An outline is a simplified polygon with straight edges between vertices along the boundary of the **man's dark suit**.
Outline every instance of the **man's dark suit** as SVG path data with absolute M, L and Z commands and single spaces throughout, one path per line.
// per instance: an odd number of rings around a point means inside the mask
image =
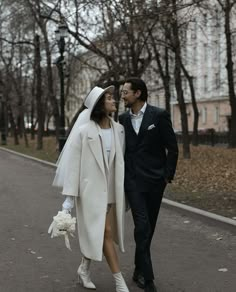
M 155 228 L 163 194 L 167 181 L 170 182 L 174 176 L 176 168 L 178 156 L 178 148 L 175 134 L 173 130 L 169 115 L 165 110 L 149 105 L 147 105 L 138 135 L 136 133 L 133 128 L 129 110 L 121 115 L 119 119 L 125 130 L 126 141 L 125 164 L 125 192 L 131 208 L 135 226 L 134 235 L 136 244 L 135 259 L 135 268 L 144 276 L 145 281 L 154 280 L 150 251 L 151 242 Z

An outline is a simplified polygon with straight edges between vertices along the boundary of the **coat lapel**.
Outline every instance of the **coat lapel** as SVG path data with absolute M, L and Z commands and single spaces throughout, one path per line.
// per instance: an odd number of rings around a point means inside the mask
M 112 147 L 109 165 L 111 164 L 114 158 L 115 154 L 117 159 L 118 158 L 119 160 L 119 155 L 123 156 L 123 149 L 122 149 L 124 141 L 124 135 L 125 135 L 123 127 L 121 128 L 117 126 L 113 120 L 111 120 L 112 125 L 113 129 L 113 147 Z
M 111 148 L 109 160 L 109 168 L 110 168 L 113 162 L 115 154 L 116 149 L 115 148 L 116 143 L 115 145 L 115 139 L 114 134 L 115 136 L 114 132 L 115 132 L 114 126 L 111 127 L 113 128 L 112 135 L 112 139 Z
M 101 135 L 99 127 L 93 122 L 91 122 L 91 126 L 88 132 L 88 143 L 95 158 L 104 175 L 105 175 L 104 163 L 103 154 L 103 150 L 101 138 Z

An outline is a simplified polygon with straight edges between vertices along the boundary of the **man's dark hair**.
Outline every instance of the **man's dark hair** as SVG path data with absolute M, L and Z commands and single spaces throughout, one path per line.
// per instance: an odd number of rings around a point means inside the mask
M 147 101 L 148 93 L 147 88 L 145 82 L 141 79 L 136 77 L 132 77 L 127 79 L 126 78 L 125 83 L 130 83 L 131 85 L 131 89 L 135 91 L 139 90 L 141 91 L 141 95 L 140 95 L 139 99 L 143 101 Z
M 105 104 L 105 94 L 103 94 L 103 96 L 99 99 L 94 108 L 91 114 L 91 120 L 96 121 L 94 122 L 99 123 L 105 116 L 106 118 Z

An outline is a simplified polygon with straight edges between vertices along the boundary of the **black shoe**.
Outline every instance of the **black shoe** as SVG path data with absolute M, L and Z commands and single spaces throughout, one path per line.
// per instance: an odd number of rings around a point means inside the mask
M 145 282 L 144 292 L 157 292 L 157 290 L 153 282 L 154 281 L 150 281 L 146 283 Z
M 139 288 L 144 289 L 145 284 L 143 283 L 145 283 L 143 275 L 137 270 L 135 270 L 133 274 L 133 281 L 137 283 L 136 284 Z

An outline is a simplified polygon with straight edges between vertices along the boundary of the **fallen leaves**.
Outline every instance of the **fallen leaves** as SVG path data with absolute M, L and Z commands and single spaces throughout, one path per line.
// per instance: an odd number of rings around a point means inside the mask
M 214 191 L 230 191 L 236 192 L 236 149 L 231 149 L 219 147 L 201 146 L 196 147 L 191 147 L 191 158 L 187 160 L 182 158 L 182 153 L 180 153 L 180 157 L 177 166 L 176 177 L 173 183 L 180 186 L 188 189 L 192 192 L 197 192 L 202 190 L 207 191 L 207 190 Z M 180 148 L 180 152 L 182 152 L 181 147 Z
M 191 159 L 183 159 L 181 144 L 179 147 L 180 153 L 175 178 L 172 184 L 168 185 L 168 186 L 165 196 L 176 201 L 181 202 L 202 209 L 232 218 L 236 216 L 236 149 L 231 149 L 220 147 L 202 146 L 191 146 Z
M 229 270 L 226 268 L 221 268 L 217 270 L 220 272 L 227 272 Z

